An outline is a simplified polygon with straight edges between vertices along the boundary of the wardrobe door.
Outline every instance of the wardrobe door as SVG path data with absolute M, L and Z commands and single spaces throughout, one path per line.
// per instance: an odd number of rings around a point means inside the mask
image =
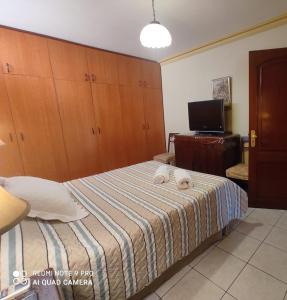
M 120 92 L 122 112 L 123 123 L 124 137 L 124 142 L 126 151 L 127 161 L 129 165 L 145 161 L 147 157 L 146 146 L 146 137 L 145 128 L 144 111 L 142 89 L 135 87 L 125 87 L 120 87 Z
M 0 140 L 6 144 L 0 147 L 0 176 L 6 177 L 24 175 L 24 172 L 19 150 L 12 117 L 10 107 L 9 101 L 6 89 L 4 80 L 3 75 L 0 75 Z
M 127 163 L 125 149 L 125 142 L 123 137 L 123 133 L 121 107 L 119 88 L 117 85 L 101 84 L 92 84 L 93 94 L 93 100 L 97 126 L 97 130 L 101 151 L 100 155 L 102 163 L 103 171 L 114 169 L 125 166 Z
M 101 171 L 100 161 L 97 144 L 95 122 L 93 105 L 90 84 L 85 82 L 74 81 L 56 80 L 56 87 L 59 104 L 65 142 L 69 163 L 70 170 L 72 178 L 79 178 L 95 174 Z
M 1 68 L 4 73 L 24 75 L 38 76 L 43 77 L 51 77 L 51 70 L 47 42 L 46 38 L 40 37 L 35 35 L 8 29 L 0 28 L 0 56 Z
M 148 158 L 149 160 L 153 159 L 153 156 L 161 153 L 166 152 L 165 147 L 165 138 L 164 119 L 163 110 L 162 93 L 160 89 L 155 89 L 145 88 L 144 91 L 144 107 L 146 123 L 147 147 Z
M 88 65 L 91 81 L 95 83 L 103 83 L 118 84 L 118 78 L 117 59 L 118 55 L 116 54 L 100 50 L 89 48 L 86 49 L 87 55 Z
M 141 71 L 141 66 L 142 60 L 126 56 L 120 55 L 118 57 L 118 65 L 119 79 L 119 83 L 120 85 L 129 86 L 134 86 L 138 87 L 143 85 L 143 83 Z
M 49 39 L 48 42 L 50 56 L 54 79 L 61 79 L 81 81 L 89 81 L 89 77 L 86 56 L 86 48 L 81 46 L 66 42 Z
M 161 68 L 159 63 L 147 61 L 142 61 L 141 66 L 142 74 L 143 86 L 149 88 L 156 88 L 161 89 Z
M 53 81 L 50 79 L 22 76 L 6 75 L 5 80 L 11 105 L 12 115 L 14 120 L 20 149 L 24 167 L 25 175 L 40 177 L 60 181 L 66 180 L 69 177 L 67 173 L 67 163 L 64 148 L 63 139 L 60 122 L 58 109 L 54 91 Z

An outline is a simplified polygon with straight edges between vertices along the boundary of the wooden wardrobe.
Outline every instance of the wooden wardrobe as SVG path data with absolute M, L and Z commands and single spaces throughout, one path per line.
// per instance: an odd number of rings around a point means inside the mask
M 162 98 L 160 64 L 153 62 L 50 38 L 0 27 L 0 139 L 6 144 L 0 147 L 0 176 L 30 175 L 60 181 L 82 177 L 152 159 L 154 155 L 165 151 L 165 139 Z

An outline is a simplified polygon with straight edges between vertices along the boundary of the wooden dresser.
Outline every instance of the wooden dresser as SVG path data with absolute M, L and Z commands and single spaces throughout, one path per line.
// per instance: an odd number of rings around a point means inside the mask
M 218 136 L 210 135 L 176 135 L 175 140 L 175 144 L 176 166 L 182 168 L 200 172 L 222 176 L 225 176 L 225 170 L 230 167 L 240 162 L 240 135 L 235 135 L 227 134 Z

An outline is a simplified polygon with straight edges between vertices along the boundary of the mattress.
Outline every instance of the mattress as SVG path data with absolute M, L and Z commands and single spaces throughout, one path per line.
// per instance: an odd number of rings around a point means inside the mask
M 68 223 L 42 221 L 28 218 L 8 232 L 1 236 L 0 268 L 1 288 L 13 283 L 13 270 L 24 271 L 30 276 L 49 267 L 55 269 L 57 282 L 61 286 L 66 299 L 125 299 L 134 295 L 148 285 L 175 263 L 190 253 L 209 237 L 223 229 L 231 220 L 240 218 L 245 212 L 248 206 L 246 193 L 230 180 L 220 177 L 196 172 L 188 171 L 192 177 L 193 187 L 186 190 L 177 190 L 173 174 L 169 182 L 161 185 L 153 184 L 152 179 L 154 172 L 162 163 L 150 161 L 135 165 L 64 183 L 78 201 L 90 212 L 89 216 L 79 221 Z M 176 167 L 170 166 L 171 171 Z

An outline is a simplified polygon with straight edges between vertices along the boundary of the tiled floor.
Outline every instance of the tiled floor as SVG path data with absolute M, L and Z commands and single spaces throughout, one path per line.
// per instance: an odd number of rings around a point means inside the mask
M 187 299 L 206 300 L 266 300 L 287 300 L 287 211 L 249 208 L 247 213 L 229 235 L 225 237 L 222 241 L 212 246 L 201 255 L 160 287 L 156 292 L 144 299 L 147 300 L 183 300 Z

